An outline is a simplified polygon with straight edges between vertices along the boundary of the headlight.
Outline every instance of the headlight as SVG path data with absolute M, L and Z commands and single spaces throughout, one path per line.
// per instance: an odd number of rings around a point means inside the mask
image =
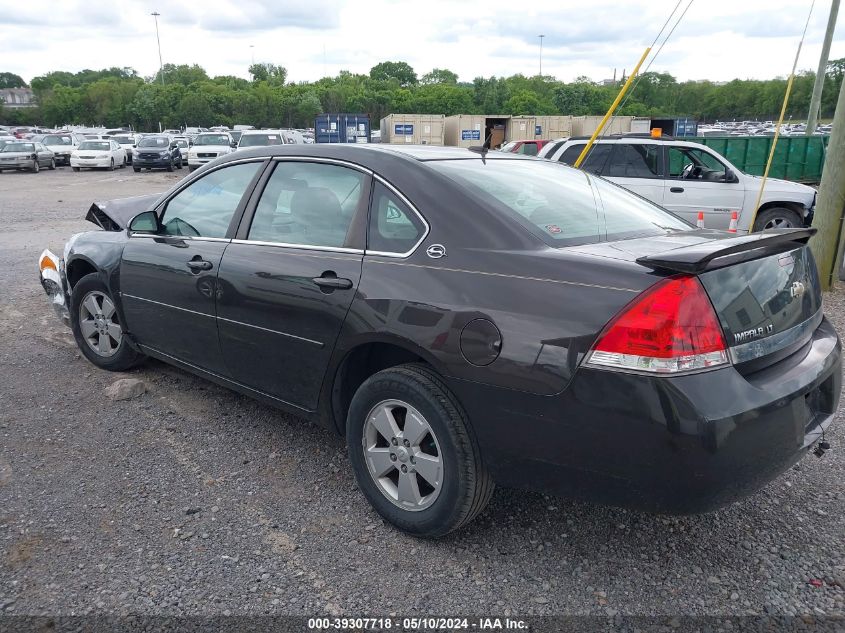
M 160 157 L 168 157 L 169 155 L 169 151 L 165 151 L 162 151 L 159 153 Z

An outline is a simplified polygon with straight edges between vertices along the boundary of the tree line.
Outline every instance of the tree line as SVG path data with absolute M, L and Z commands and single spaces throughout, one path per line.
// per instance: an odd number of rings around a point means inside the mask
M 377 63 L 366 75 L 347 71 L 312 82 L 288 82 L 286 68 L 269 62 L 249 66 L 250 80 L 230 75 L 210 77 L 201 66 L 167 64 L 154 77 L 142 77 L 131 67 L 76 72 L 55 71 L 33 78 L 29 85 L 36 96 L 36 108 L 3 108 L 0 103 L 0 122 L 7 124 L 37 124 L 53 127 L 71 124 L 112 127 L 129 126 L 141 130 L 157 130 L 160 123 L 164 127 L 248 124 L 263 127 L 312 127 L 317 114 L 327 112 L 368 113 L 375 122 L 389 113 L 550 115 L 602 115 L 616 97 L 621 81 L 605 85 L 583 76 L 566 83 L 549 76 L 476 77 L 472 82 L 463 82 L 449 69 L 434 69 L 420 77 L 406 61 Z M 680 82 L 669 73 L 649 72 L 641 75 L 617 114 L 639 116 L 689 116 L 700 120 L 775 119 L 779 113 L 786 86 L 786 79 Z M 822 102 L 822 118 L 832 117 L 845 69 L 845 57 L 828 63 Z M 815 75 L 808 70 L 796 76 L 787 115 L 799 119 L 806 118 Z M 24 79 L 12 73 L 0 73 L 0 88 L 25 87 Z

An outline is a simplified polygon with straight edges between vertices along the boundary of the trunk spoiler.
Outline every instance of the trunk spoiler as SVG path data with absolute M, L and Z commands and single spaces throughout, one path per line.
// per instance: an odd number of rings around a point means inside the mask
M 794 229 L 773 229 L 758 233 L 706 241 L 695 245 L 682 247 L 668 251 L 638 258 L 636 262 L 648 268 L 694 274 L 744 261 L 756 259 L 791 250 L 807 242 L 817 232 L 817 228 L 796 228 Z

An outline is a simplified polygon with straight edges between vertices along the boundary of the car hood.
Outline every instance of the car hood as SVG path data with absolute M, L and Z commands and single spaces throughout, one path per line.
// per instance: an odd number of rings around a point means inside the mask
M 772 178 L 767 178 L 766 185 L 766 191 L 771 192 L 786 192 L 802 194 L 815 195 L 816 190 L 806 185 L 782 179 Z M 763 177 L 751 175 L 746 175 L 751 182 L 753 186 L 759 187 Z
M 102 202 L 95 202 L 89 209 L 85 219 L 108 231 L 119 231 L 125 229 L 132 218 L 144 211 L 152 209 L 162 194 L 156 193 Z

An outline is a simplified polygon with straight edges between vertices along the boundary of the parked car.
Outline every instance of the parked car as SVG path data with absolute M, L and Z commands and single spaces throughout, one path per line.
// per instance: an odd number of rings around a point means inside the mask
M 666 208 L 693 223 L 702 210 L 706 228 L 728 229 L 733 211 L 738 213 L 738 228 L 739 232 L 758 231 L 769 228 L 791 228 L 811 225 L 816 201 L 816 190 L 805 185 L 773 178 L 768 179 L 763 198 L 752 229 L 751 224 L 761 183 L 761 178 L 743 173 L 717 152 L 702 144 L 670 138 L 653 138 L 647 135 L 626 135 L 598 140 L 583 165 L 584 169 L 604 177 Z M 557 140 L 540 152 L 541 157 L 573 165 L 588 141 L 586 137 Z
M 117 167 L 122 168 L 126 166 L 126 153 L 116 141 L 110 140 L 83 140 L 71 154 L 70 163 L 73 171 L 79 172 L 81 168 L 97 168 L 113 170 Z
M 516 140 L 507 143 L 500 148 L 500 151 L 513 153 L 532 156 L 536 156 L 543 147 L 545 145 L 550 142 L 547 140 Z
M 179 148 L 184 163 L 188 155 L 191 145 L 191 140 L 184 136 L 172 137 L 172 142 L 175 142 Z
M 236 144 L 238 143 L 244 131 L 240 130 L 232 130 L 228 132 L 230 136 Z
M 269 146 L 285 144 L 281 130 L 244 130 L 237 144 L 238 149 L 246 148 L 250 147 Z
M 176 168 L 182 169 L 183 163 L 183 158 L 178 145 L 170 136 L 162 135 L 154 135 L 140 138 L 133 156 L 133 171 L 137 173 L 143 168 L 150 170 L 163 168 L 172 171 Z
M 56 167 L 55 155 L 41 143 L 26 141 L 16 141 L 4 144 L 0 151 L 0 171 L 26 169 L 38 173 L 41 167 L 46 167 L 52 170 Z
M 126 161 L 128 164 L 132 164 L 134 150 L 139 138 L 137 135 L 129 133 L 127 134 L 121 134 L 113 136 L 112 139 L 124 150 L 126 157 Z
M 57 164 L 61 164 L 66 166 L 70 165 L 71 155 L 75 148 L 79 145 L 79 141 L 73 133 L 54 133 L 45 135 L 42 143 L 54 153 Z
M 260 147 L 216 159 L 177 184 L 169 192 L 93 205 L 86 216 L 104 230 L 75 235 L 65 246 L 63 259 L 45 250 L 40 259 L 43 285 L 58 314 L 70 324 L 81 353 L 99 368 L 124 372 L 149 355 L 344 433 L 354 473 L 363 494 L 386 520 L 414 535 L 437 537 L 470 521 L 486 506 L 495 482 L 675 514 L 704 511 L 751 493 L 799 460 L 821 437 L 837 409 L 841 383 L 841 345 L 823 312 L 820 284 L 808 242 L 815 228 L 783 229 L 742 236 L 694 227 L 652 203 L 588 172 L 513 154 L 435 147 L 304 145 Z
M 187 155 L 188 168 L 192 171 L 220 156 L 227 155 L 236 149 L 237 145 L 228 133 L 222 132 L 205 132 L 197 135 L 193 140 Z

